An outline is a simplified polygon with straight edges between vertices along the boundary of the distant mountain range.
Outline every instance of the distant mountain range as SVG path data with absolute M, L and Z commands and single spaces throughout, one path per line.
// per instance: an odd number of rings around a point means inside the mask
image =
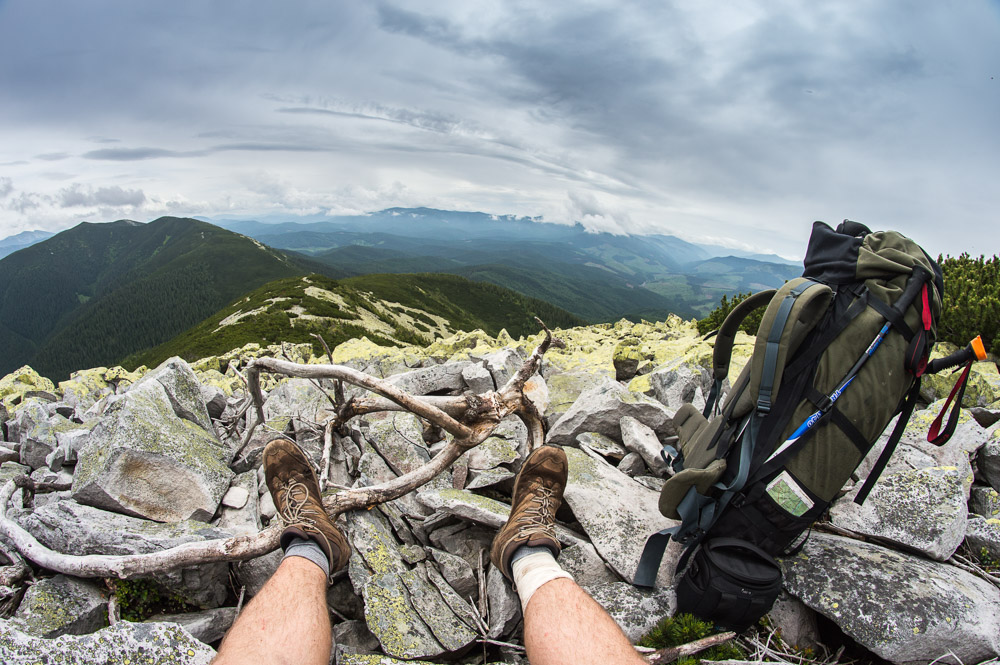
M 497 284 L 554 304 L 592 322 L 614 320 L 622 317 L 658 319 L 672 312 L 687 318 L 704 316 L 716 306 L 721 296 L 775 287 L 801 273 L 801 266 L 776 256 L 719 256 L 728 250 L 713 245 L 697 245 L 669 235 L 620 235 L 587 232 L 582 226 L 545 223 L 535 219 L 429 209 L 392 208 L 368 215 L 332 217 L 325 221 L 272 223 L 232 220 L 212 222 L 275 247 L 307 254 L 316 260 L 352 273 L 447 272 Z
M 705 316 L 723 296 L 777 286 L 801 273 L 799 267 L 778 260 L 712 255 L 721 248 L 697 245 L 666 235 L 637 236 L 587 232 L 582 226 L 548 224 L 537 220 L 463 212 L 395 208 L 371 214 L 304 223 L 216 222 L 167 217 L 148 222 L 84 223 L 49 238 L 45 232 L 28 232 L 0 241 L 0 248 L 20 248 L 0 260 L 0 377 L 26 363 L 50 378 L 61 380 L 74 368 L 122 363 L 123 359 L 150 364 L 170 352 L 198 358 L 253 341 L 307 341 L 318 325 L 333 344 L 345 335 L 365 334 L 379 343 L 424 342 L 448 330 L 482 328 L 493 334 L 506 327 L 513 336 L 535 331 L 534 315 L 555 327 L 630 318 L 662 319 L 672 312 L 687 318 Z M 334 308 L 309 296 L 303 276 L 344 304 Z M 234 315 L 243 323 L 223 326 L 220 322 Z
M 0 239 L 0 259 L 19 250 L 30 246 L 55 235 L 54 233 L 38 230 L 20 232 L 15 235 Z

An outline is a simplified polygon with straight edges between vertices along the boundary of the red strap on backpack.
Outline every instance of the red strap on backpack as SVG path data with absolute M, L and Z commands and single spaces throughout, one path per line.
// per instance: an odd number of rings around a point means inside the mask
M 973 361 L 971 359 L 966 365 L 959 379 L 956 383 L 941 410 L 928 431 L 927 440 L 934 445 L 942 446 L 951 438 L 957 426 L 965 390 Z M 945 413 L 954 398 L 955 402 L 943 433 L 939 434 Z
M 925 373 L 929 354 L 929 346 L 928 342 L 933 323 L 929 299 L 927 284 L 922 285 L 919 303 L 921 314 L 922 327 L 914 336 L 909 345 L 904 362 L 904 366 L 908 372 L 919 378 Z

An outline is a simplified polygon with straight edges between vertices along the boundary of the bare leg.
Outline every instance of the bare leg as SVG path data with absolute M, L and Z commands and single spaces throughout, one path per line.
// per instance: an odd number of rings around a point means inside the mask
M 645 665 L 645 660 L 639 655 L 621 629 L 604 609 L 573 581 L 564 577 L 543 584 L 529 599 L 524 618 L 524 640 L 531 665 Z
M 222 642 L 217 656 L 213 661 L 214 665 L 255 664 L 279 665 L 286 664 L 309 664 L 326 665 L 329 661 L 331 649 L 331 625 L 326 603 L 327 575 L 314 563 L 302 557 L 288 557 L 282 561 L 276 572 L 240 615 Z

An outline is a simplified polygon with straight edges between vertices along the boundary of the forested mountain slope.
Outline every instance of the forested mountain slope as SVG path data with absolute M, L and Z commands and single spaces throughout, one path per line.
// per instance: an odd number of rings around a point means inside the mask
M 476 283 L 455 275 L 429 274 L 372 275 L 337 281 L 316 274 L 283 279 L 269 283 L 242 297 L 166 343 L 129 357 L 123 364 L 130 369 L 140 365 L 155 366 L 167 358 L 177 355 L 189 360 L 220 354 L 252 342 L 264 345 L 282 343 L 312 343 L 317 354 L 324 351 L 313 334 L 319 334 L 331 346 L 363 336 L 380 345 L 391 346 L 408 343 L 423 346 L 457 331 L 481 329 L 494 336 L 503 328 L 515 337 L 533 334 L 538 328 L 535 315 L 554 328 L 582 325 L 582 320 L 549 304 L 491 284 Z
M 192 219 L 165 217 L 146 224 L 126 220 L 102 224 L 84 223 L 0 260 L 0 349 L 0 374 L 29 363 L 44 375 L 63 379 L 73 368 L 114 363 L 127 355 L 170 339 L 246 292 L 274 279 L 316 272 L 316 265 L 303 257 L 290 256 L 244 236 Z M 338 277 L 337 271 L 327 266 L 323 271 Z

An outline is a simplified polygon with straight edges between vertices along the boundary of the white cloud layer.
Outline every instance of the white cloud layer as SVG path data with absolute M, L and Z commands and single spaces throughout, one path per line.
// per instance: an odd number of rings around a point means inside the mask
M 1000 5 L 992 0 L 956 3 L 739 1 L 720 5 L 684 0 L 660 3 L 595 0 L 585 3 L 507 1 L 335 3 L 313 0 L 290 5 L 253 0 L 210 3 L 190 0 L 162 3 L 0 0 L 0 237 L 35 228 L 61 230 L 84 220 L 151 219 L 161 214 L 246 216 L 355 213 L 393 206 L 425 206 L 533 216 L 615 232 L 660 232 L 792 255 L 800 254 L 812 220 L 851 217 L 877 228 L 897 228 L 935 252 L 995 253 L 1000 247 L 995 215 L 1000 206 Z

